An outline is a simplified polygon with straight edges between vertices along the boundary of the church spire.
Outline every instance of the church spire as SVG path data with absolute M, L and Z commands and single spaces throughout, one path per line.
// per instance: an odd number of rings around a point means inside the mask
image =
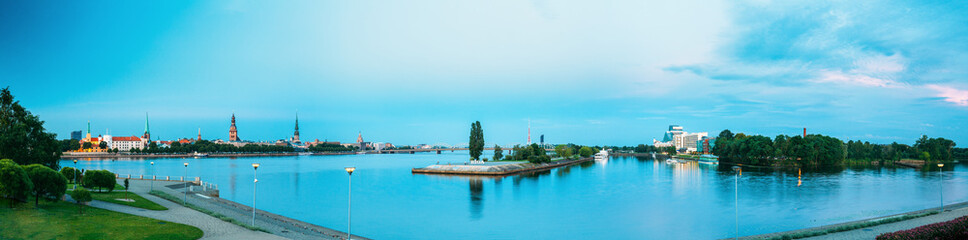
M 296 143 L 299 143 L 300 141 L 299 131 L 298 122 L 298 110 L 296 114 L 295 124 L 295 128 L 294 135 L 292 141 Z
M 148 118 L 148 114 L 146 111 L 145 130 L 143 137 L 144 138 L 149 141 L 150 141 L 150 131 Z

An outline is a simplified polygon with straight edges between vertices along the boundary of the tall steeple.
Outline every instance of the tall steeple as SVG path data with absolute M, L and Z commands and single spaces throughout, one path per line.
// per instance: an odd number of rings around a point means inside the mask
M 88 125 L 86 137 L 89 140 L 91 137 L 90 122 L 89 120 L 88 122 L 87 126 Z
M 198 134 L 197 141 L 201 141 L 202 140 L 200 131 L 200 127 L 198 130 Z
M 361 131 L 360 131 L 358 136 L 357 143 L 363 143 L 363 140 L 362 136 Z
M 143 137 L 145 140 L 150 141 L 150 133 L 148 117 L 148 113 L 146 112 L 145 130 Z
M 240 141 L 238 136 L 237 133 L 236 123 L 234 113 L 233 113 L 231 118 L 231 122 L 230 131 L 229 141 Z
M 300 141 L 299 131 L 298 120 L 298 111 L 296 114 L 295 125 L 295 129 L 293 139 L 292 141 L 295 143 L 299 143 Z

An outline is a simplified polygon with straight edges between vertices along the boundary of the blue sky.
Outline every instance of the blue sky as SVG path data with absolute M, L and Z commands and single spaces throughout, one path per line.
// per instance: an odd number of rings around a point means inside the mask
M 44 126 L 64 139 L 90 121 L 95 134 L 140 135 L 148 111 L 153 135 L 165 139 L 194 136 L 200 127 L 205 139 L 228 138 L 229 116 L 236 113 L 241 138 L 253 140 L 283 139 L 291 136 L 294 116 L 298 110 L 302 139 L 353 141 L 360 130 L 367 140 L 405 144 L 466 142 L 471 121 L 481 120 L 488 144 L 525 143 L 529 118 L 535 138 L 542 133 L 552 143 L 627 145 L 652 142 L 671 124 L 681 124 L 689 131 L 705 131 L 716 134 L 723 129 L 771 136 L 807 132 L 881 143 L 912 143 L 921 133 L 968 143 L 968 80 L 968 4 L 963 2 L 853 1 L 504 1 L 190 1 L 116 2 L 2 1 L 0 14 L 0 86 L 9 86 L 19 101 L 48 123 Z

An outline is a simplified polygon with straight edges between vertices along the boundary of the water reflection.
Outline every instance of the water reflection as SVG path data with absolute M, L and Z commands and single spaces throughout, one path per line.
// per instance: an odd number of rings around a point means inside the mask
M 483 181 L 479 179 L 469 179 L 470 199 L 470 214 L 472 219 L 476 220 L 482 218 L 483 204 Z

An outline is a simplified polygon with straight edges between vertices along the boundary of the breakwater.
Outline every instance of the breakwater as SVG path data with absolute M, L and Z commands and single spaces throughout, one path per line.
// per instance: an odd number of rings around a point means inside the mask
M 193 154 L 134 154 L 120 153 L 116 154 L 112 153 L 80 153 L 66 152 L 60 157 L 63 159 L 108 159 L 131 158 L 135 159 L 150 158 L 190 158 L 197 157 Z M 219 157 L 268 157 L 291 156 L 296 156 L 301 154 L 294 152 L 287 153 L 209 153 L 206 157 L 218 158 Z M 322 152 L 318 153 L 311 153 L 308 155 L 352 155 L 357 153 L 351 152 Z
M 542 163 L 538 164 L 532 163 L 513 163 L 497 165 L 458 164 L 432 165 L 422 168 L 413 168 L 411 173 L 430 174 L 442 174 L 465 175 L 476 175 L 499 176 L 520 174 L 530 172 L 555 168 L 593 160 L 593 158 L 589 157 L 587 158 L 581 158 L 573 160 L 562 160 L 549 163 Z

